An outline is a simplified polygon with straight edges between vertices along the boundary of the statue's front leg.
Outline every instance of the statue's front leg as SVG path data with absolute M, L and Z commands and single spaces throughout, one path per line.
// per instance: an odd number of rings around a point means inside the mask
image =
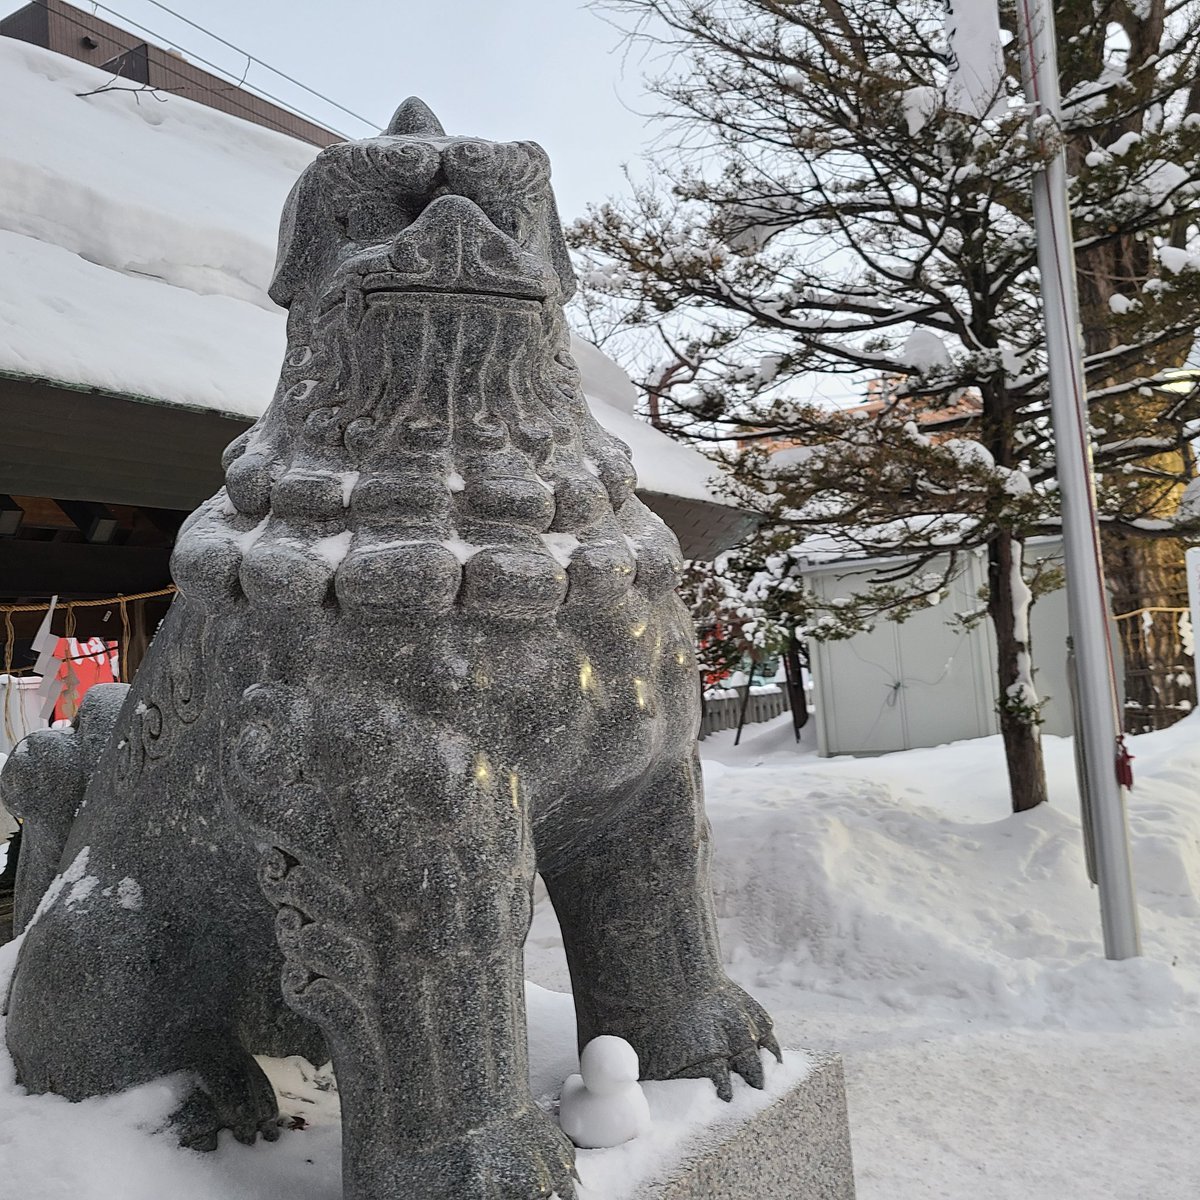
M 764 1084 L 759 1047 L 779 1053 L 770 1018 L 756 1001 L 728 978 L 721 964 L 709 879 L 711 852 L 698 758 L 693 754 L 661 769 L 656 780 L 631 802 L 613 805 L 614 819 L 591 833 L 568 861 L 541 863 L 541 870 L 560 923 L 571 974 L 581 1047 L 603 1033 L 625 1037 L 639 1053 L 643 1078 L 708 1077 L 724 1099 L 731 1099 L 731 1070 L 758 1088 Z
M 244 785 L 257 774 L 266 788 L 280 775 L 279 746 L 318 746 L 317 761 L 281 771 L 292 778 L 278 800 L 289 819 L 264 835 L 262 887 L 277 910 L 276 933 L 286 958 L 282 990 L 289 1005 L 321 1027 L 332 1052 L 343 1110 L 343 1177 L 346 1200 L 529 1200 L 573 1196 L 573 1156 L 569 1142 L 533 1101 L 528 1082 L 522 949 L 530 918 L 534 865 L 527 803 L 520 780 L 446 731 L 423 730 L 401 718 L 316 717 L 284 689 L 281 704 L 256 688 L 235 764 Z M 286 716 L 266 730 L 262 713 L 273 708 Z M 316 727 L 336 721 L 343 732 L 332 736 Z

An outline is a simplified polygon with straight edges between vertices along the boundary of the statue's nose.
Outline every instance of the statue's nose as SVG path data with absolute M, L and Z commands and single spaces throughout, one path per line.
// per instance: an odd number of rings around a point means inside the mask
M 544 299 L 549 295 L 549 271 L 538 257 L 526 251 L 513 239 L 497 228 L 474 202 L 463 196 L 445 195 L 430 201 L 417 220 L 394 237 L 389 254 L 395 268 L 413 281 L 411 285 L 449 291 L 468 291 Z

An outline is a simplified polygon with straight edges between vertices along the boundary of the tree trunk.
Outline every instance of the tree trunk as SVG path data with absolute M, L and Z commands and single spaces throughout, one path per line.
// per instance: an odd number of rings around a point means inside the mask
M 1005 751 L 1013 812 L 1019 812 L 1034 808 L 1048 799 L 1039 727 L 1036 696 L 1032 691 L 1031 652 L 1028 625 L 1028 606 L 1023 580 L 1016 575 L 1021 569 L 1022 543 L 1003 531 L 989 545 L 988 577 L 989 591 L 988 611 L 995 631 L 999 688 L 997 707 Z

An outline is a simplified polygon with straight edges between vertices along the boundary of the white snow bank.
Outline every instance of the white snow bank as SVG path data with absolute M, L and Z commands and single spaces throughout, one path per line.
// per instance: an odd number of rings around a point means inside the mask
M 151 277 L 194 293 L 224 295 L 273 310 L 263 284 L 272 271 L 279 209 L 293 180 L 318 151 L 313 146 L 177 97 L 160 99 L 123 90 L 80 96 L 111 81 L 109 73 L 13 39 L 0 39 L 0 73 L 6 84 L 0 103 L 0 228 L 67 249 L 88 261 L 121 274 Z
M 572 354 L 585 380 L 589 398 L 631 416 L 635 414 L 640 394 L 626 373 L 611 359 L 595 346 L 579 336 L 573 334 L 571 340 Z
M 92 388 L 242 418 L 255 418 L 271 399 L 286 341 L 282 315 L 223 295 L 197 293 L 148 278 L 122 274 L 95 264 L 59 246 L 0 229 L 0 372 L 49 380 L 79 388 Z
M 184 99 L 116 90 L 84 96 L 111 81 L 108 73 L 16 40 L 0 37 L 0 252 L 0 372 L 254 419 L 271 400 L 285 346 L 285 317 L 266 294 L 273 267 L 279 212 L 296 177 L 317 153 L 317 148 Z M 574 344 L 588 398 L 599 422 L 631 446 L 642 489 L 728 505 L 710 486 L 716 470 L 703 456 L 635 418 L 636 389 L 618 366 L 578 338 Z
M 796 753 L 787 714 L 745 746 L 733 749 L 730 735 L 715 735 L 704 743 L 710 814 L 718 849 L 715 881 L 725 955 L 752 986 L 781 987 L 843 999 L 861 1009 L 1027 1026 L 1093 1029 L 1200 1023 L 1200 716 L 1192 716 L 1171 729 L 1131 740 L 1138 760 L 1129 813 L 1146 957 L 1114 964 L 1102 958 L 1097 896 L 1086 876 L 1069 738 L 1044 738 L 1052 803 L 1021 815 L 1011 814 L 999 737 L 867 759 L 821 760 L 807 750 Z

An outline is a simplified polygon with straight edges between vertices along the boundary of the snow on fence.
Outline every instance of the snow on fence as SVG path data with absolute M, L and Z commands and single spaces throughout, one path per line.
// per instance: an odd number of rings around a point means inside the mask
M 703 713 L 699 737 L 703 739 L 714 732 L 737 728 L 745 691 L 745 687 L 734 689 L 721 689 L 705 694 L 703 702 Z M 786 689 L 773 686 L 753 687 L 746 708 L 745 721 L 747 725 L 769 721 L 787 711 L 789 707 Z

